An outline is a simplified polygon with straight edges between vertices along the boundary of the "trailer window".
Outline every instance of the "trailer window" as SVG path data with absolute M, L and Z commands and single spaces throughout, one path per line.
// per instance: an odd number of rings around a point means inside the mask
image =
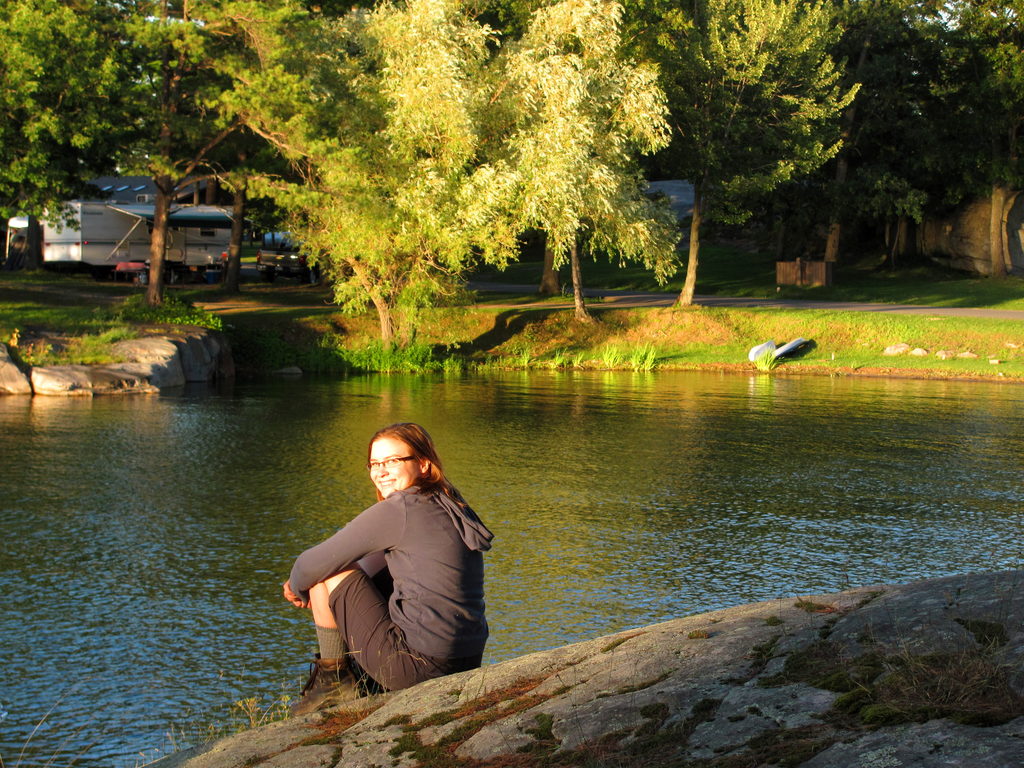
M 200 229 L 199 233 L 201 237 L 213 237 L 216 235 L 216 231 L 213 229 Z

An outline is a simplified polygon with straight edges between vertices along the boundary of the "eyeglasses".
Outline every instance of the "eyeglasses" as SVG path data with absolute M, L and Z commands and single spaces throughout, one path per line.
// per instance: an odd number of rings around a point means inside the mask
M 382 469 L 386 469 L 389 471 L 395 471 L 404 461 L 414 460 L 414 456 L 408 456 L 404 457 L 395 457 L 386 459 L 379 461 L 369 461 L 366 466 L 370 473 L 378 472 Z

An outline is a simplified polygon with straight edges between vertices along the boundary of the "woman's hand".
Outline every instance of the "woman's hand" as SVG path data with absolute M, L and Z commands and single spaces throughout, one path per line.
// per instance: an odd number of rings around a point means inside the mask
M 286 580 L 283 584 L 283 595 L 286 600 L 295 606 L 301 608 L 305 608 L 309 607 L 308 601 L 304 600 L 291 589 L 290 580 Z

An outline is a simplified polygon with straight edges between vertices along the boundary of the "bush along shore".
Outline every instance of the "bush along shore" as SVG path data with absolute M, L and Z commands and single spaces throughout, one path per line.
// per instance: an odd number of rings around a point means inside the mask
M 903 766 L 926 768 L 955 765 L 1018 768 L 1024 748 L 1024 570 L 931 579 L 911 584 L 870 586 L 827 595 L 795 596 L 678 619 L 525 656 L 387 694 L 328 707 L 317 713 L 277 722 L 157 760 L 158 768 L 293 768 L 316 765 L 482 768 L 581 765 L 603 768 L 653 766 L 700 768 Z

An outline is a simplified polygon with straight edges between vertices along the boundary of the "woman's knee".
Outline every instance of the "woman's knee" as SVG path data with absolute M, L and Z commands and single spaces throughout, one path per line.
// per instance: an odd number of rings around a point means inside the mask
M 354 571 L 346 570 L 332 576 L 312 586 L 309 591 L 310 595 L 310 601 L 315 623 L 320 626 L 329 627 L 336 626 L 334 614 L 330 602 L 330 594 Z

